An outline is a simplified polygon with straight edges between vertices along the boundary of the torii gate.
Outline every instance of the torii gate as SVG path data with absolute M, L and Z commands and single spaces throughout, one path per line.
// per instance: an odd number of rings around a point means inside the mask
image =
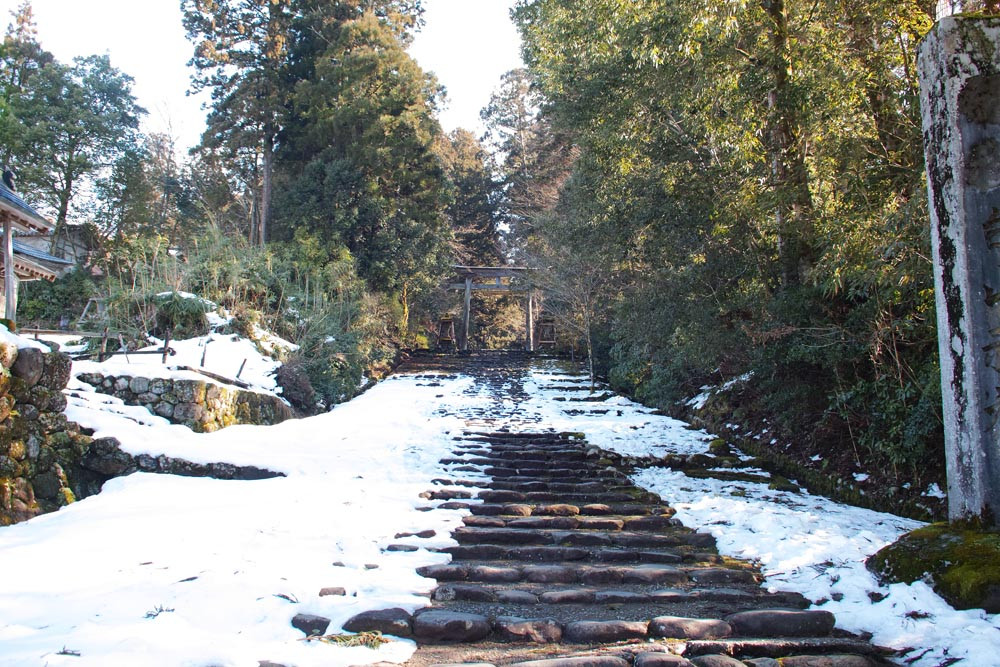
M 479 267 L 454 265 L 456 279 L 446 287 L 450 291 L 464 291 L 464 301 L 462 327 L 461 350 L 465 352 L 468 348 L 469 333 L 471 314 L 471 297 L 473 291 L 483 291 L 521 293 L 526 295 L 526 315 L 525 319 L 526 331 L 525 346 L 527 351 L 535 351 L 533 314 L 534 296 L 530 287 L 526 285 L 517 285 L 512 279 L 525 276 L 529 269 L 525 267 L 508 266 L 504 267 Z

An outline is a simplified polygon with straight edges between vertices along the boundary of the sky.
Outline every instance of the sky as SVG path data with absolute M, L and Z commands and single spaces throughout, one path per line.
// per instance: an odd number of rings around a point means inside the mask
M 114 66 L 135 78 L 134 94 L 148 113 L 143 126 L 147 132 L 167 132 L 175 137 L 181 151 L 197 143 L 204 125 L 203 104 L 209 100 L 208 94 L 188 96 L 189 72 L 187 66 L 192 50 L 181 25 L 180 0 L 32 0 L 40 44 L 66 64 L 76 56 L 108 53 Z M 461 126 L 481 133 L 478 114 L 505 71 L 521 66 L 519 38 L 508 13 L 515 0 L 424 0 L 426 25 L 411 47 L 411 53 L 425 70 L 433 72 L 448 91 L 448 102 L 440 117 L 446 132 Z M 21 0 L 0 0 L 0 20 L 5 29 Z

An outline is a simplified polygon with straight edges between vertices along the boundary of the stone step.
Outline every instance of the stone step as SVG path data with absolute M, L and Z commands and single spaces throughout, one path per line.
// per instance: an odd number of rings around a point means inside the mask
M 757 580 L 753 571 L 707 566 L 694 567 L 660 563 L 583 565 L 573 562 L 554 562 L 543 565 L 526 565 L 495 562 L 455 563 L 427 566 L 417 569 L 421 575 L 444 582 L 514 583 L 525 582 L 536 584 L 584 584 L 589 586 L 630 584 L 651 585 L 670 585 L 693 584 L 701 586 L 720 585 L 727 587 L 734 585 L 756 586 Z
M 729 617 L 725 619 L 669 616 L 647 616 L 633 620 L 610 619 L 566 620 L 502 615 L 492 618 L 482 614 L 435 608 L 419 610 L 411 615 L 401 608 L 362 612 L 344 623 L 344 629 L 353 632 L 373 631 L 413 638 L 422 643 L 441 643 L 478 642 L 490 637 L 513 642 L 597 644 L 649 639 L 686 640 L 685 656 L 724 655 L 747 657 L 769 657 L 820 649 L 830 653 L 851 652 L 860 655 L 872 655 L 876 652 L 871 646 L 853 639 L 829 638 L 829 629 L 814 636 L 774 635 L 779 641 L 755 637 L 733 639 L 740 636 Z M 783 611 L 785 615 L 796 614 L 806 617 L 819 630 L 833 627 L 833 614 L 819 611 Z M 781 633 L 781 627 L 775 626 L 770 629 Z M 768 610 L 757 610 L 763 615 Z
M 562 547 L 585 546 L 638 548 L 667 548 L 685 545 L 704 548 L 714 547 L 714 538 L 709 534 L 686 531 L 687 529 L 675 528 L 669 533 L 654 533 L 629 531 L 618 529 L 613 531 L 603 530 L 551 530 L 518 528 L 466 527 L 458 527 L 451 535 L 461 545 L 548 545 Z
M 525 582 L 496 583 L 455 582 L 441 584 L 432 594 L 434 602 L 488 602 L 524 605 L 586 605 L 635 604 L 639 605 L 690 604 L 698 602 L 721 602 L 738 605 L 775 606 L 803 609 L 809 606 L 810 602 L 800 595 L 792 593 L 769 593 L 761 589 L 684 589 L 673 587 L 664 588 L 647 584 L 621 583 L 605 588 L 594 586 L 571 586 L 535 585 Z M 495 575 L 500 576 L 500 568 L 496 568 Z
M 547 516 L 507 517 L 474 515 L 464 518 L 465 525 L 470 527 L 526 529 L 591 530 L 618 531 L 622 530 L 641 531 L 657 531 L 681 526 L 679 521 L 667 515 L 637 516 L 633 515 L 619 516 Z
M 564 504 L 559 504 L 564 510 L 561 515 L 572 516 L 652 516 L 661 515 L 673 516 L 675 511 L 671 508 L 659 505 L 649 504 L 596 503 L 579 506 Z M 466 504 L 466 507 L 453 509 L 469 509 L 473 515 L 490 516 L 514 516 L 518 517 L 533 516 L 552 516 L 547 509 L 552 505 L 510 504 L 483 503 L 479 505 Z M 538 508 L 542 508 L 541 514 Z

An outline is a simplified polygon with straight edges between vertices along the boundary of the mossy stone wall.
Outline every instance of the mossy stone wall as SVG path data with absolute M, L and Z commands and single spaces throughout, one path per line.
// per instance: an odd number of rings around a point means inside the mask
M 79 374 L 78 379 L 95 387 L 97 391 L 115 396 L 128 405 L 141 406 L 173 423 L 185 425 L 198 432 L 211 432 L 236 424 L 266 425 L 279 423 L 294 416 L 291 408 L 276 396 L 232 388 L 201 380 L 153 378 L 105 375 L 94 373 Z
M 91 437 L 81 434 L 79 426 L 67 420 L 64 414 L 66 399 L 62 392 L 70 378 L 71 360 L 66 354 L 30 348 L 19 349 L 11 343 L 0 342 L 0 525 L 8 525 L 26 520 L 74 501 L 76 496 L 71 483 L 73 472 L 90 445 Z

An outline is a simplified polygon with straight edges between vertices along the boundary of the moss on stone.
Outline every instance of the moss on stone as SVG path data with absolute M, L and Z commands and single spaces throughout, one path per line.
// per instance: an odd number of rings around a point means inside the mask
M 723 438 L 716 438 L 709 443 L 708 450 L 712 455 L 719 457 L 727 457 L 732 456 L 732 450 Z
M 937 593 L 958 609 L 983 608 L 989 613 L 1000 613 L 1000 532 L 993 530 L 978 530 L 974 527 L 936 523 L 906 534 L 895 543 L 884 548 L 868 559 L 867 566 L 883 583 L 910 583 L 920 580 L 928 580 Z

